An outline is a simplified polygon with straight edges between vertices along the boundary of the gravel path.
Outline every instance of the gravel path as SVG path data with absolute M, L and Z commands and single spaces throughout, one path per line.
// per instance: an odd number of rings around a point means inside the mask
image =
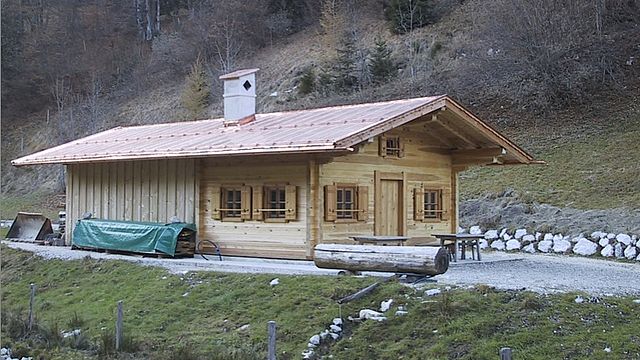
M 578 257 L 540 254 L 511 254 L 499 252 L 488 252 L 483 254 L 483 262 L 469 261 L 453 262 L 445 274 L 434 277 L 438 283 L 463 286 L 468 285 L 485 284 L 501 289 L 525 289 L 541 293 L 581 291 L 594 295 L 640 295 L 640 263 L 624 263 L 605 260 Z M 65 247 L 40 246 L 26 243 L 2 242 L 13 248 L 30 251 L 46 259 L 81 259 L 87 256 L 97 259 L 111 259 L 124 260 L 148 266 L 160 266 L 174 273 L 181 273 L 191 271 L 212 271 L 246 273 L 264 273 L 298 275 L 337 275 L 339 270 L 319 269 L 310 261 L 277 260 L 227 257 L 221 262 L 210 256 L 210 262 L 198 257 L 191 259 L 161 259 L 101 253 L 75 250 Z M 389 276 L 385 273 L 365 273 L 364 275 Z

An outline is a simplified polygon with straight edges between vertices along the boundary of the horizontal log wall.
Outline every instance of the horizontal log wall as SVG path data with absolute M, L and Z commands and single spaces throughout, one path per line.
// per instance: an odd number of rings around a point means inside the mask
M 69 241 L 76 221 L 86 212 L 91 212 L 95 218 L 115 220 L 144 221 L 165 223 L 175 216 L 185 222 L 196 223 L 197 201 L 196 160 L 192 159 L 173 160 L 129 161 L 88 164 L 77 164 L 67 165 L 67 197 L 66 204 Z
M 306 159 L 293 161 L 270 157 L 264 160 L 240 159 L 227 160 L 203 159 L 199 168 L 200 174 L 200 214 L 199 237 L 216 243 L 221 249 L 223 255 L 305 259 L 307 255 L 307 227 L 308 167 Z M 288 184 L 297 186 L 297 211 L 296 220 L 287 222 L 272 222 L 261 220 L 227 221 L 212 219 L 212 190 L 220 186 L 262 186 L 275 184 L 282 185 Z
M 361 145 L 357 153 L 342 157 L 334 158 L 331 162 L 321 165 L 319 170 L 320 188 L 335 183 L 353 183 L 369 186 L 368 220 L 349 223 L 329 222 L 321 220 L 321 228 L 318 243 L 354 244 L 350 236 L 361 234 L 374 234 L 375 214 L 375 190 L 374 171 L 400 174 L 405 171 L 407 182 L 404 197 L 406 224 L 406 235 L 418 239 L 409 241 L 408 244 L 421 243 L 433 233 L 448 233 L 454 230 L 456 220 L 455 201 L 455 189 L 452 189 L 452 172 L 451 157 L 444 149 L 440 151 L 434 148 L 434 142 L 429 138 L 427 126 L 420 120 L 390 131 L 384 135 L 399 136 L 404 145 L 404 156 L 400 158 L 388 157 L 384 158 L 379 155 L 379 137 L 372 142 Z M 422 185 L 426 188 L 441 189 L 452 195 L 443 201 L 449 201 L 450 213 L 448 221 L 414 221 L 414 212 L 413 189 Z M 324 197 L 320 195 L 321 209 L 324 208 Z

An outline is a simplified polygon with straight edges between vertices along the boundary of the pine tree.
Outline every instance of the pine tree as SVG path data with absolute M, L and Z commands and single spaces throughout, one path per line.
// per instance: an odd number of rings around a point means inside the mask
M 186 79 L 186 86 L 182 95 L 182 104 L 189 112 L 190 117 L 195 119 L 203 115 L 204 112 L 209 103 L 210 97 L 210 87 L 204 65 L 200 57 L 198 57 L 192 66 L 191 70 Z
M 337 90 L 348 90 L 352 89 L 358 85 L 358 79 L 356 75 L 356 62 L 355 58 L 356 50 L 355 41 L 349 34 L 345 34 L 341 39 L 340 46 L 337 50 L 337 58 L 335 67 L 336 77 L 335 85 Z
M 380 84 L 387 82 L 393 74 L 395 70 L 395 65 L 391 57 L 392 51 L 388 47 L 386 42 L 382 39 L 377 39 L 375 42 L 375 48 L 370 60 L 370 71 L 373 78 L 373 83 Z

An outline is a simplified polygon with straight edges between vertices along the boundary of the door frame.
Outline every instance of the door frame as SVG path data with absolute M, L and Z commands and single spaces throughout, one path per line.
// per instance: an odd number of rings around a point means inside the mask
M 392 180 L 401 182 L 400 187 L 399 201 L 398 206 L 400 210 L 399 212 L 400 222 L 400 236 L 406 236 L 407 232 L 407 203 L 406 199 L 407 189 L 407 176 L 406 172 L 384 172 L 376 170 L 374 172 L 374 235 L 380 235 L 381 231 L 382 207 L 380 206 L 381 202 L 381 180 Z

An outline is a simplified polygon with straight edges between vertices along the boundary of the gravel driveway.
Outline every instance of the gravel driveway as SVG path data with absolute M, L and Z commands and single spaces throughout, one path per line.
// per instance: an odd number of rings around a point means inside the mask
M 525 289 L 541 293 L 581 291 L 594 295 L 640 295 L 640 263 L 623 263 L 600 259 L 542 254 L 511 254 L 499 252 L 488 252 L 483 254 L 483 262 L 461 261 L 452 264 L 445 274 L 434 277 L 440 284 L 463 285 L 485 284 L 501 289 Z M 227 257 L 221 262 L 210 256 L 211 262 L 198 257 L 191 259 L 161 259 L 109 254 L 75 250 L 65 247 L 40 246 L 26 243 L 2 242 L 13 248 L 30 251 L 47 259 L 81 259 L 87 256 L 98 259 L 115 259 L 129 261 L 143 265 L 163 267 L 174 273 L 193 271 L 213 271 L 247 273 L 264 273 L 302 275 L 337 275 L 339 270 L 319 269 L 310 261 L 277 260 Z M 365 273 L 369 275 L 389 275 L 384 273 Z

